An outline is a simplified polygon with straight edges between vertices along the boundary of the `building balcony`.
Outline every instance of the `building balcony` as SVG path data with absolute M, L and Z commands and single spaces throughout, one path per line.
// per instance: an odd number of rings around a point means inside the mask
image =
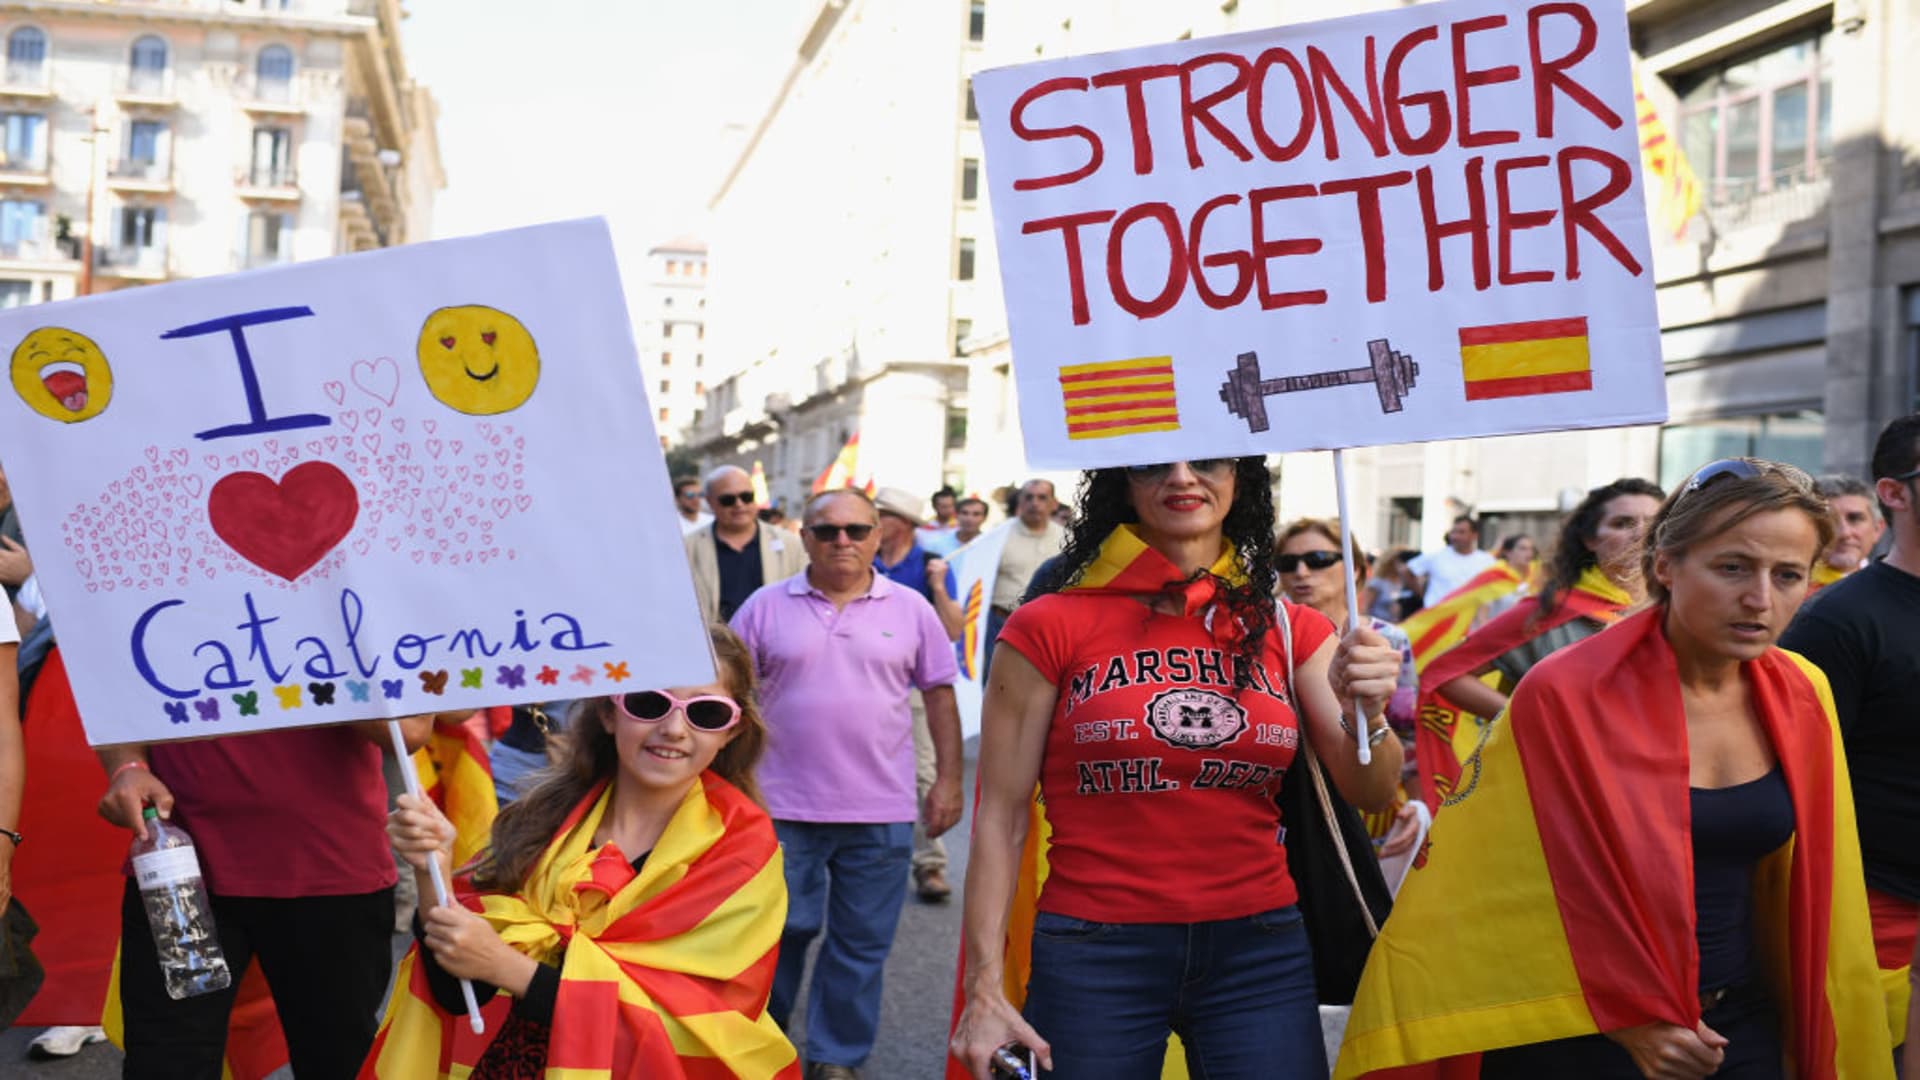
M 340 221 L 343 252 L 363 251 L 385 246 L 385 240 L 368 211 L 361 192 L 356 190 L 342 190 L 340 202 Z
M 44 61 L 36 62 L 6 62 L 0 66 L 0 97 L 15 98 L 50 99 L 53 95 L 50 76 L 50 65 Z
M 236 171 L 236 185 L 241 198 L 254 200 L 284 202 L 299 202 L 301 195 L 296 173 L 292 166 L 257 165 L 250 167 L 244 167 Z
M 178 105 L 173 69 L 155 70 L 142 68 L 122 70 L 119 74 L 115 92 L 117 101 L 124 106 L 160 109 L 170 109 Z
M 44 155 L 19 159 L 7 159 L 0 154 L 0 186 L 45 188 L 51 185 L 50 164 Z
M 66 245 L 45 237 L 34 237 L 9 241 L 0 239 L 0 268 L 12 269 L 24 266 L 42 268 L 49 264 L 64 264 L 78 261 Z
M 171 276 L 170 260 L 164 248 L 152 246 L 142 247 L 114 245 L 96 247 L 94 253 L 95 271 L 98 276 L 135 281 L 163 281 Z
M 120 159 L 110 163 L 107 170 L 107 186 L 115 191 L 155 194 L 167 194 L 173 190 L 170 162 L 135 159 Z
M 292 116 L 303 115 L 307 111 L 302 90 L 298 79 L 263 79 L 249 73 L 238 80 L 235 89 L 235 96 L 242 108 L 251 113 L 262 115 Z

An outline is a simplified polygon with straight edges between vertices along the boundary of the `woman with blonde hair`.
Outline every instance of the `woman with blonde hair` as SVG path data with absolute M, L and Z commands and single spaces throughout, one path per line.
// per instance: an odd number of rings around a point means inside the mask
M 457 883 L 458 903 L 427 910 L 416 924 L 417 944 L 400 970 L 387 1018 L 361 1076 L 393 1078 L 469 1075 L 476 1080 L 545 1076 L 548 1068 L 584 1069 L 617 1076 L 798 1078 L 796 1051 L 764 1012 L 787 905 L 780 852 L 752 776 L 767 737 L 754 697 L 753 669 L 745 647 L 725 626 L 710 628 L 721 679 L 705 686 L 636 691 L 583 702 L 574 710 L 558 763 L 543 772 L 531 792 L 500 810 L 489 847 Z M 449 868 L 454 828 L 429 801 L 402 795 L 388 828 L 396 848 L 414 869 L 422 897 L 432 896 L 428 859 Z M 489 1023 L 490 1041 L 465 1033 L 459 978 L 474 980 Z
M 1469 765 L 1460 796 L 1436 822 L 1427 865 L 1411 874 L 1366 968 L 1335 1077 L 1345 1077 L 1483 1052 L 1480 1075 L 1491 1080 L 1545 1077 L 1762 1080 L 1891 1077 L 1893 1059 L 1877 978 L 1846 764 L 1825 676 L 1807 660 L 1773 646 L 1806 593 L 1814 560 L 1831 539 L 1832 523 L 1808 476 L 1794 467 L 1739 457 L 1708 464 L 1663 503 L 1650 528 L 1642 562 L 1650 606 L 1534 665 Z

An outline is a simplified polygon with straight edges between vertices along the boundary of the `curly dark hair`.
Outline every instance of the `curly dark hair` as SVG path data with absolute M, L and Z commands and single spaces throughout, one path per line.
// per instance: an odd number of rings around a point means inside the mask
M 1251 686 L 1251 671 L 1275 619 L 1274 589 L 1277 577 L 1273 562 L 1276 515 L 1272 495 L 1272 478 L 1262 455 L 1235 459 L 1235 496 L 1222 525 L 1224 538 L 1233 543 L 1249 581 L 1238 588 L 1219 581 L 1220 596 L 1228 612 L 1238 619 L 1246 635 L 1233 665 L 1236 688 Z M 1124 467 L 1083 471 L 1074 504 L 1078 507 L 1053 574 L 1037 574 L 1025 599 L 1056 592 L 1081 580 L 1114 527 L 1139 521 L 1130 499 L 1129 480 Z M 1203 568 L 1184 581 L 1167 583 L 1169 594 L 1209 573 Z
M 1536 618 L 1550 614 L 1588 567 L 1597 565 L 1597 557 L 1588 544 L 1596 538 L 1608 504 L 1620 496 L 1641 495 L 1664 501 L 1666 495 L 1656 483 L 1636 477 L 1626 477 L 1590 490 L 1582 501 L 1562 522 L 1546 565 Z

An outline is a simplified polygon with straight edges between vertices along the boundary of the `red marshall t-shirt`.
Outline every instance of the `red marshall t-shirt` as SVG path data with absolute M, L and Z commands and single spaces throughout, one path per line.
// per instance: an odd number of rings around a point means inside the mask
M 1288 874 L 1275 798 L 1301 733 L 1286 682 L 1286 661 L 1278 628 L 1267 634 L 1251 687 L 1233 689 L 1233 650 L 1214 639 L 1199 618 L 1159 614 L 1129 596 L 1062 593 L 1041 597 L 1015 610 L 997 639 L 1027 658 L 1059 691 L 1039 781 L 1051 834 L 1048 875 L 1037 905 L 1040 910 L 1102 922 L 1194 922 L 1238 918 L 1296 902 L 1296 890 Z M 1284 605 L 1292 626 L 1296 663 L 1303 662 L 1335 632 L 1330 620 L 1308 608 Z

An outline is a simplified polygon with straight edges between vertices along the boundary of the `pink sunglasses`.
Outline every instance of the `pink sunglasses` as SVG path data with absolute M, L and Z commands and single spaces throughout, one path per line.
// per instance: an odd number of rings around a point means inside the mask
M 732 698 L 716 695 L 703 695 L 682 699 L 662 690 L 651 690 L 618 695 L 613 698 L 616 708 L 625 718 L 644 723 L 662 722 L 676 707 L 682 710 L 689 725 L 701 731 L 716 732 L 727 730 L 738 722 L 741 714 L 740 706 Z

